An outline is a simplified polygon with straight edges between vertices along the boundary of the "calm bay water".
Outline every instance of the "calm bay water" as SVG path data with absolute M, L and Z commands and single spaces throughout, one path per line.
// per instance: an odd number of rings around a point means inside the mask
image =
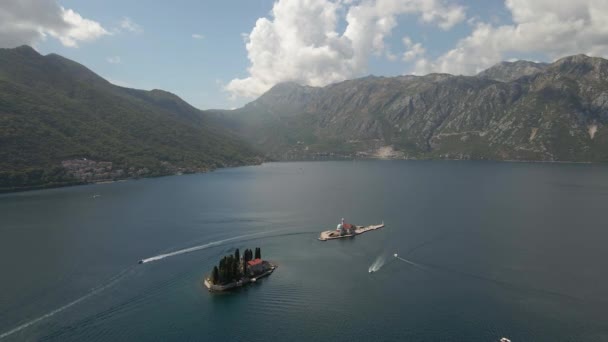
M 495 341 L 504 335 L 515 341 L 608 341 L 608 258 L 606 218 L 608 211 L 608 166 L 598 165 L 425 161 L 348 161 L 338 162 L 272 163 L 259 166 L 222 170 L 207 174 L 171 177 L 0 195 L 0 335 L 2 340 L 106 341 L 115 340 L 380 341 Z M 281 265 L 274 274 L 257 284 L 232 294 L 209 294 L 201 285 L 202 278 L 222 256 L 236 249 L 262 247 L 262 256 Z M 333 228 L 342 217 L 355 224 L 386 223 L 386 228 L 346 240 L 317 242 L 318 232 Z M 140 259 L 211 243 L 207 248 L 138 265 Z M 382 269 L 368 274 L 368 267 L 381 255 L 387 259 Z M 395 252 L 415 265 L 391 257 Z

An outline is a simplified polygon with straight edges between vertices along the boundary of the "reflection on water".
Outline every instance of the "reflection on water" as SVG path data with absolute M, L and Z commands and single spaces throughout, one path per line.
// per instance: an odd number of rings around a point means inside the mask
M 608 234 L 603 228 L 608 168 L 602 165 L 589 165 L 419 161 L 363 161 L 347 162 L 274 163 L 211 173 L 0 195 L 0 267 L 4 275 L 0 297 L 0 332 L 2 340 L 185 340 L 334 340 L 338 341 L 471 340 L 492 341 L 507 335 L 513 340 L 556 341 L 595 341 L 608 339 L 608 325 L 602 312 L 608 299 L 608 276 L 604 271 L 608 253 L 605 244 Z M 264 257 L 280 265 L 273 275 L 234 293 L 216 295 L 208 293 L 200 282 L 221 256 L 240 248 L 263 248 Z M 364 225 L 385 220 L 386 228 L 342 241 L 318 242 L 318 233 L 332 228 L 342 216 L 355 224 Z M 393 257 L 396 251 L 403 259 L 421 266 L 416 267 Z M 141 259 L 155 262 L 136 264 Z

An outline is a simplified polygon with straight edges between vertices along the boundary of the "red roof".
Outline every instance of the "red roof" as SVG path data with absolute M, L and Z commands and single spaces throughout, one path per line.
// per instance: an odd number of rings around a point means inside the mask
M 248 266 L 252 266 L 257 265 L 262 263 L 262 259 L 258 258 L 253 260 L 247 262 Z

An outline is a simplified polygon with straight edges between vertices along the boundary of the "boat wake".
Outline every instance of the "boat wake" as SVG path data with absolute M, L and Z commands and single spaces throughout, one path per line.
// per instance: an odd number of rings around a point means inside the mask
M 584 303 L 590 302 L 588 299 L 549 289 L 535 287 L 499 279 L 482 274 L 474 273 L 451 268 L 438 265 L 425 263 L 424 265 L 401 257 L 395 252 L 394 258 L 415 267 L 427 271 L 441 271 L 459 275 L 465 277 L 495 284 L 512 290 L 523 291 L 550 296 L 552 296 Z
M 395 252 L 394 257 L 397 259 L 413 266 L 426 269 L 426 267 L 422 265 L 417 263 L 410 260 L 405 259 L 401 257 L 396 253 Z
M 368 271 L 370 273 L 376 272 L 380 270 L 384 265 L 386 261 L 386 258 L 384 254 L 382 254 L 378 256 L 369 268 Z
M 216 241 L 211 242 L 201 245 L 179 250 L 172 252 L 151 257 L 139 260 L 139 263 L 142 264 L 160 260 L 170 257 L 174 256 L 193 252 L 221 245 L 227 242 L 252 237 L 268 234 L 279 232 L 284 230 L 275 230 L 273 231 L 268 231 L 242 235 L 234 237 Z
M 124 270 L 115 276 L 111 278 L 105 283 L 93 289 L 86 294 L 54 310 L 39 317 L 29 321 L 9 331 L 0 334 L 0 340 L 5 338 L 66 310 L 88 299 L 115 285 L 125 277 L 129 273 L 134 271 L 137 267 L 135 265 Z M 253 238 L 279 232 L 285 232 L 285 230 L 275 230 L 242 235 L 212 242 L 201 245 L 179 250 L 169 253 L 163 254 L 140 260 L 139 263 L 146 263 L 159 260 L 173 256 L 192 252 L 218 246 L 230 241 L 240 240 L 249 238 Z M 312 232 L 289 232 L 285 234 L 280 234 L 280 236 L 287 235 L 311 234 Z M 276 234 L 272 236 L 278 236 Z
M 43 320 L 53 316 L 83 301 L 113 286 L 126 276 L 128 272 L 134 269 L 133 267 L 129 267 L 110 279 L 108 282 L 93 289 L 88 293 L 79 298 L 52 311 L 37 318 L 27 322 L 9 331 L 0 334 L 0 340 L 29 327 Z

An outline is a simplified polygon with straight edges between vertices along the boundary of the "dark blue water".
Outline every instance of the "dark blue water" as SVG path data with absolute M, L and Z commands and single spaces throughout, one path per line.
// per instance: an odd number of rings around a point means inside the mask
M 608 210 L 608 166 L 596 165 L 421 161 L 361 161 L 347 162 L 272 163 L 259 166 L 223 170 L 207 174 L 172 177 L 0 195 L 0 340 L 104 341 L 109 340 L 310 341 L 495 341 L 504 335 L 515 341 L 608 341 L 608 230 L 605 223 Z M 273 275 L 248 288 L 229 294 L 209 294 L 201 285 L 202 278 L 222 256 L 236 249 L 261 247 L 264 257 L 281 265 Z M 359 225 L 386 222 L 386 228 L 346 240 L 317 242 L 318 232 L 335 227 L 341 217 Z M 138 266 L 137 260 L 214 242 L 210 247 Z M 381 255 L 387 259 L 383 267 L 371 275 L 367 269 Z M 416 265 L 392 258 L 394 252 Z

